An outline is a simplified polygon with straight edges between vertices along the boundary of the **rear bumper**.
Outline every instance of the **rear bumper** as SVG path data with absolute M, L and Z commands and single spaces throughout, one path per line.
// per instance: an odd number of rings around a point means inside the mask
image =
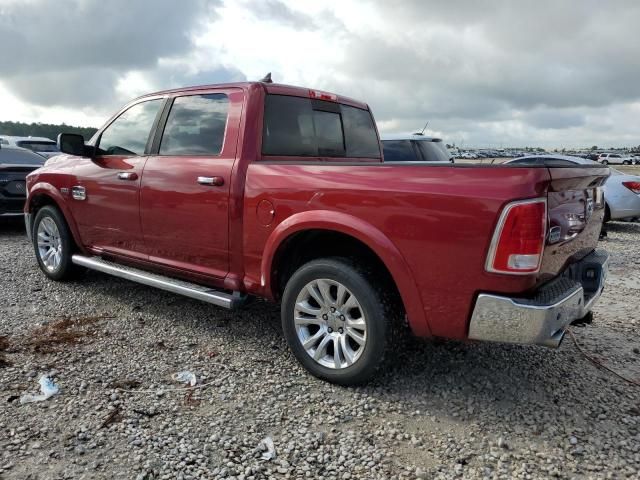
M 600 296 L 603 290 L 608 268 L 609 254 L 603 250 L 596 250 L 582 260 L 573 264 L 560 276 L 539 289 L 532 298 L 515 298 L 482 293 L 477 298 L 470 322 L 468 338 L 476 340 L 511 343 L 540 345 L 555 348 L 561 343 L 566 329 L 571 322 L 586 315 Z

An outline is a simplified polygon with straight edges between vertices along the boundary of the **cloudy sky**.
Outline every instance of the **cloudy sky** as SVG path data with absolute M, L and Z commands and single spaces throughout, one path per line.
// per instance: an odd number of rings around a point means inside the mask
M 312 0 L 0 0 L 0 120 L 59 123 L 98 127 L 125 102 L 140 94 L 168 87 L 258 79 L 270 71 L 277 82 L 313 87 L 351 96 L 369 103 L 383 132 L 411 132 L 429 122 L 428 132 L 464 146 L 539 146 L 554 147 L 640 145 L 640 2 L 611 0 L 536 1 Z

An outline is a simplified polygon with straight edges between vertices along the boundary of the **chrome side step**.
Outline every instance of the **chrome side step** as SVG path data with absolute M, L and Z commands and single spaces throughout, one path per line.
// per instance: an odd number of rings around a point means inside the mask
M 234 309 L 242 305 L 246 299 L 246 295 L 236 292 L 230 294 L 213 289 L 209 287 L 187 282 L 108 261 L 96 256 L 91 257 L 75 254 L 72 258 L 72 263 L 88 268 L 132 281 L 196 299 L 229 309 Z

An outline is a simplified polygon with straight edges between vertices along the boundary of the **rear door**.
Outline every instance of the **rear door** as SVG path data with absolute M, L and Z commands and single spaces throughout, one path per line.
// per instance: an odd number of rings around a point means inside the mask
M 110 253 L 146 259 L 140 222 L 139 207 L 140 181 L 152 130 L 159 117 L 163 102 L 163 98 L 151 98 L 137 103 L 127 108 L 101 132 L 96 143 L 97 153 L 94 158 L 79 158 L 73 172 L 75 178 L 71 193 L 71 206 L 83 244 L 100 252 Z
M 215 277 L 223 278 L 229 270 L 229 197 L 232 169 L 236 158 L 237 138 L 244 97 L 241 89 L 216 89 L 195 94 L 182 94 L 173 98 L 165 110 L 153 149 L 153 153 L 147 160 L 143 175 L 140 214 L 145 243 L 151 261 L 170 267 Z

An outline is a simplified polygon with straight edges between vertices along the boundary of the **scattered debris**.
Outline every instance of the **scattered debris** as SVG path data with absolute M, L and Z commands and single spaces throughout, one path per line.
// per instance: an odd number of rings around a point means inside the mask
M 42 375 L 39 380 L 40 387 L 41 391 L 41 395 L 24 394 L 20 399 L 21 404 L 44 401 L 55 395 L 59 393 L 59 387 L 55 383 L 52 378 L 46 375 Z
M 258 448 L 262 451 L 261 459 L 268 461 L 276 458 L 276 454 L 275 447 L 274 443 L 271 437 L 269 436 L 264 439 L 258 444 Z
M 138 380 L 130 379 L 126 379 L 124 380 L 118 380 L 111 383 L 109 385 L 110 388 L 124 390 L 137 388 L 141 386 L 142 382 Z
M 193 396 L 195 390 L 191 389 L 189 389 L 185 395 L 184 400 L 184 404 L 188 406 L 199 406 L 202 400 L 198 399 L 194 399 Z
M 188 384 L 193 387 L 197 384 L 197 379 L 195 374 L 189 371 L 182 371 L 172 375 L 172 379 L 177 382 Z
M 115 409 L 111 411 L 103 421 L 100 426 L 101 429 L 106 427 L 114 423 L 121 421 L 124 418 L 121 414 L 121 410 L 118 406 Z
M 146 417 L 148 418 L 152 418 L 160 414 L 162 412 L 158 411 L 147 411 L 139 409 L 133 409 L 133 412 Z

